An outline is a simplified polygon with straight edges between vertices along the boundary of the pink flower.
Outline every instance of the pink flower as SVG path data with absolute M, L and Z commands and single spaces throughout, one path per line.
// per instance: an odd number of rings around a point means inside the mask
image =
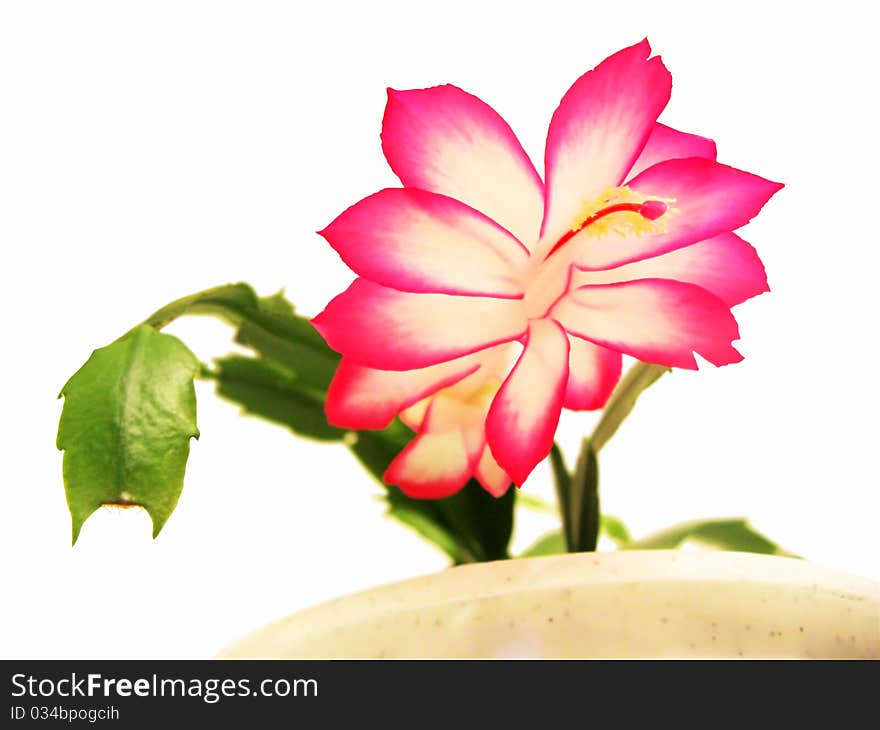
M 507 123 L 485 103 L 453 86 L 389 93 L 381 137 L 386 159 L 405 187 L 382 190 L 347 209 L 321 233 L 359 278 L 312 321 L 331 346 L 345 356 L 328 395 L 327 412 L 331 423 L 350 428 L 382 428 L 398 413 L 420 433 L 389 468 L 386 479 L 414 495 L 436 497 L 455 492 L 474 474 L 493 495 L 503 493 L 510 481 L 521 484 L 550 450 L 562 407 L 580 410 L 602 408 L 620 376 L 622 354 L 666 366 L 696 369 L 695 353 L 719 367 L 743 359 L 731 344 L 740 334 L 729 307 L 768 290 L 763 267 L 753 248 L 732 232 L 747 223 L 782 185 L 719 163 L 712 140 L 672 129 L 656 121 L 670 97 L 671 76 L 645 40 L 612 56 L 574 82 L 552 117 L 547 139 L 544 183 Z

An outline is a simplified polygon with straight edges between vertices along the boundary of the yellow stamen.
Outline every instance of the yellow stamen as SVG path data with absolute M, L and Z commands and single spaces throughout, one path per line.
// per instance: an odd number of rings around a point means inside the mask
M 667 216 L 675 214 L 679 211 L 671 206 L 675 199 L 646 194 L 632 190 L 628 185 L 615 188 L 608 188 L 596 199 L 585 201 L 571 228 L 573 234 L 583 229 L 587 234 L 596 237 L 603 237 L 613 234 L 624 236 L 633 234 L 637 236 L 651 234 L 664 233 L 667 228 Z M 602 216 L 603 210 L 623 204 L 637 206 L 652 201 L 666 203 L 667 209 L 660 217 L 653 220 L 646 217 L 636 210 L 618 210 Z

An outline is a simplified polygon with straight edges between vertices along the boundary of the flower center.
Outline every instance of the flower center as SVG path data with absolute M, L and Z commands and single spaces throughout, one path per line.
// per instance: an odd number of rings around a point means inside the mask
M 568 291 L 571 281 L 572 256 L 553 256 L 575 236 L 582 233 L 592 239 L 613 235 L 620 236 L 665 233 L 669 217 L 680 212 L 672 206 L 676 199 L 650 195 L 633 190 L 627 186 L 607 189 L 595 199 L 584 203 L 570 230 L 560 237 L 543 260 L 535 260 L 524 299 L 526 313 L 529 318 L 545 317 L 556 301 Z
M 603 237 L 613 233 L 622 236 L 633 234 L 637 236 L 664 232 L 666 227 L 666 215 L 675 212 L 671 205 L 676 199 L 645 195 L 625 186 L 607 189 L 597 199 L 585 202 L 571 229 L 560 238 L 547 255 L 547 259 L 577 234 L 583 231 L 593 237 Z
M 435 400 L 441 401 L 432 417 L 432 430 L 442 430 L 478 422 L 481 427 L 491 404 L 502 383 L 512 368 L 519 354 L 520 349 L 518 345 L 508 344 L 490 348 L 479 355 L 480 368 L 463 379 L 434 393 L 410 406 L 400 414 L 401 421 L 417 432 L 421 427 L 429 408 Z

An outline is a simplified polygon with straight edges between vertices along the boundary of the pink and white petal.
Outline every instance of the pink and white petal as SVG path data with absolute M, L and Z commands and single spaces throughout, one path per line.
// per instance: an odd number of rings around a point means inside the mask
M 521 300 L 495 298 L 406 293 L 360 278 L 328 304 L 324 311 L 311 321 L 332 348 L 357 364 L 381 370 L 412 370 L 455 359 L 500 343 L 519 339 L 527 329 L 527 321 Z
M 695 284 L 717 296 L 729 307 L 734 306 L 769 290 L 765 270 L 757 253 L 751 245 L 734 233 L 725 233 L 655 257 L 635 262 L 613 269 L 579 272 L 573 278 L 573 286 L 611 283 L 650 278 L 670 279 Z
M 658 122 L 654 126 L 645 146 L 641 153 L 626 177 L 631 179 L 653 165 L 666 160 L 693 157 L 715 160 L 717 153 L 716 145 L 713 140 L 697 135 L 679 131 Z
M 644 40 L 609 57 L 593 70 L 580 77 L 564 96 L 550 123 L 545 154 L 545 212 L 541 232 L 541 251 L 548 250 L 573 224 L 586 201 L 596 199 L 606 188 L 620 185 L 645 145 L 658 116 L 669 100 L 671 89 L 671 77 L 659 57 L 649 58 L 651 51 L 648 41 Z
M 577 337 L 570 337 L 569 372 L 565 396 L 564 407 L 575 411 L 592 410 L 603 408 L 620 378 L 622 367 L 622 357 L 620 352 L 609 349 Z
M 471 476 L 481 456 L 485 443 L 482 427 L 484 414 L 475 406 L 438 394 L 431 399 L 418 436 L 392 461 L 384 477 L 386 482 L 400 486 L 408 495 L 426 498 L 437 498 L 457 492 Z
M 570 241 L 572 259 L 580 268 L 593 270 L 610 268 L 662 254 L 743 226 L 756 216 L 763 206 L 783 185 L 707 159 L 689 158 L 664 161 L 647 169 L 628 183 L 632 189 L 649 196 L 674 199 L 671 210 L 660 219 L 666 226 L 666 231 L 662 233 L 596 239 L 583 232 Z
M 328 422 L 340 428 L 363 429 L 381 429 L 387 427 L 397 414 L 436 392 L 461 380 L 479 369 L 481 365 L 471 355 L 448 362 L 415 370 L 401 371 L 388 371 L 363 367 L 343 358 L 328 389 L 325 407 Z
M 496 221 L 529 247 L 537 240 L 543 211 L 543 185 L 539 175 L 508 124 L 488 105 L 476 97 L 454 86 L 446 85 L 431 88 L 405 91 L 389 90 L 382 131 L 382 145 L 387 160 L 404 185 L 450 196 L 480 211 Z
M 345 263 L 358 274 L 377 283 L 404 291 L 518 298 L 523 296 L 522 272 L 528 265 L 528 251 L 507 231 L 481 213 L 447 196 L 411 188 L 383 190 L 350 207 L 320 233 L 339 254 Z
M 569 339 L 559 323 L 549 319 L 538 319 L 530 322 L 527 342 L 518 362 L 495 396 L 486 420 L 486 437 L 494 458 L 515 484 L 522 485 L 534 468 L 550 452 L 564 399 L 568 377 Z
M 492 390 L 493 385 L 499 385 L 509 373 L 518 358 L 522 348 L 518 342 L 511 342 L 483 350 L 473 355 L 480 363 L 480 368 L 477 372 L 450 386 L 446 392 L 453 397 L 477 404 L 484 404 L 484 414 L 487 410 L 494 394 Z
M 728 307 L 716 296 L 693 284 L 662 279 L 644 279 L 630 282 L 593 286 L 584 286 L 572 291 L 555 306 L 551 313 L 571 334 L 635 357 L 645 362 L 689 369 L 697 369 L 694 351 L 716 366 L 742 361 L 742 356 L 732 346 L 732 341 L 739 338 L 738 326 Z
M 473 464 L 466 449 L 464 437 L 460 431 L 454 430 L 438 433 L 426 433 L 416 436 L 390 464 L 383 477 L 386 483 L 400 487 L 405 494 L 414 498 L 437 499 L 451 495 L 463 488 L 473 473 Z
M 479 429 L 483 426 L 484 413 L 475 405 L 441 393 L 431 399 L 431 404 L 421 427 L 421 432 L 441 432 L 451 430 L 464 430 L 475 426 Z M 469 443 L 469 452 L 475 462 L 478 457 L 482 444 Z
M 411 429 L 416 432 L 420 431 L 428 410 L 431 404 L 431 398 L 429 397 L 417 402 L 400 413 L 400 420 Z
M 492 455 L 488 446 L 485 446 L 481 457 L 474 471 L 474 476 L 487 491 L 497 498 L 503 496 L 507 491 L 511 484 L 512 480 L 497 463 Z

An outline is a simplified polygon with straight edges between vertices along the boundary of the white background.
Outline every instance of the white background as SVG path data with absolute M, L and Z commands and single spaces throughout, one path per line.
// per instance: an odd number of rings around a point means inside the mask
M 788 184 L 744 234 L 763 255 L 773 291 L 738 308 L 744 364 L 669 376 L 648 393 L 603 456 L 603 507 L 626 520 L 636 535 L 700 516 L 746 515 L 774 540 L 818 563 L 880 579 L 877 415 L 880 404 L 877 370 L 878 157 L 877 66 L 871 3 L 535 2 L 351 3 L 175 2 L 4 2 L 0 14 L 0 239 L 3 255 L 2 459 L 2 612 L 0 654 L 7 657 L 204 657 L 266 622 L 327 598 L 444 567 L 444 557 L 384 515 L 378 489 L 339 445 L 316 445 L 249 418 L 199 385 L 200 440 L 194 444 L 180 506 L 155 542 L 145 513 L 103 509 L 89 520 L 73 550 L 54 437 L 61 404 L 54 396 L 93 349 L 114 339 L 163 303 L 205 287 L 245 279 L 267 294 L 284 287 L 303 313 L 314 314 L 350 281 L 350 274 L 315 232 L 353 201 L 396 181 L 382 159 L 378 136 L 387 87 L 410 88 L 452 82 L 482 96 L 510 122 L 534 159 L 541 161 L 547 122 L 561 95 L 576 77 L 611 53 L 647 35 L 674 75 L 673 98 L 662 120 L 717 139 L 720 160 Z M 204 360 L 227 353 L 230 332 L 218 323 L 191 320 L 172 327 Z M 559 434 L 570 455 L 594 417 L 568 415 Z M 524 547 L 551 523 L 525 512 L 514 543 Z M 525 490 L 550 497 L 549 476 L 542 466 Z

